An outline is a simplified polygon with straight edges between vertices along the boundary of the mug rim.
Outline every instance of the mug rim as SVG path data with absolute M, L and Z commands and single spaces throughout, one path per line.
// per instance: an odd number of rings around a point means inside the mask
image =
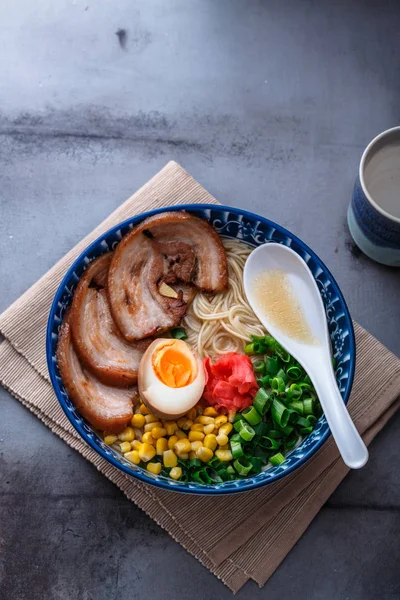
M 392 221 L 400 224 L 400 218 L 390 214 L 376 203 L 369 193 L 365 182 L 364 175 L 364 169 L 366 160 L 370 152 L 378 141 L 382 140 L 385 137 L 392 133 L 397 131 L 399 134 L 399 141 L 400 139 L 400 126 L 396 126 L 382 132 L 372 139 L 365 149 L 362 155 L 359 167 L 359 176 L 362 188 L 364 193 L 368 200 L 375 209 L 384 216 L 388 219 Z

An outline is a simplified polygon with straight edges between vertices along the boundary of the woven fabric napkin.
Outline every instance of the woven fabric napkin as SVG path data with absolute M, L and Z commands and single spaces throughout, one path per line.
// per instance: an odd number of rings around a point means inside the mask
M 63 413 L 50 385 L 45 356 L 45 329 L 52 298 L 65 271 L 84 248 L 101 233 L 124 219 L 152 208 L 183 203 L 217 203 L 215 199 L 178 165 L 172 161 L 149 182 L 115 211 L 0 316 L 0 331 L 5 338 L 0 345 L 0 383 L 16 398 L 58 435 L 79 452 L 174 538 L 236 593 L 249 578 L 263 586 L 308 526 L 321 507 L 348 472 L 331 438 L 312 459 L 294 473 L 267 487 L 242 494 L 212 497 L 182 495 L 158 489 L 127 476 L 101 458 L 81 440 Z M 369 443 L 400 406 L 400 361 L 367 332 L 355 323 L 357 346 L 357 364 L 353 391 L 349 403 L 350 412 L 365 441 Z

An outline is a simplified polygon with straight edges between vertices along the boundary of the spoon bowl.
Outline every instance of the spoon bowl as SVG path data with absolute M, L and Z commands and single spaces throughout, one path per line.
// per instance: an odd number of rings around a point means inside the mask
M 365 465 L 368 459 L 368 451 L 350 417 L 339 391 L 333 369 L 331 347 L 324 306 L 314 277 L 301 257 L 289 247 L 276 243 L 268 243 L 260 246 L 253 251 L 247 260 L 244 271 L 244 285 L 247 298 L 254 312 L 270 334 L 303 366 L 313 383 L 331 431 L 345 464 L 351 468 L 360 468 Z M 265 307 L 256 291 L 260 278 L 273 271 L 283 272 L 290 294 L 294 299 L 311 335 L 303 339 L 287 329 L 275 319 L 273 313 Z

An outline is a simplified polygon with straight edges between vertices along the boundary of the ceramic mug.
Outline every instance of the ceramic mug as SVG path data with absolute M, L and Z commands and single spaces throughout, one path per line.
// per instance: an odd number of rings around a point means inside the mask
M 395 127 L 382 133 L 372 140 L 363 153 L 360 164 L 359 170 L 348 211 L 348 225 L 354 241 L 361 250 L 370 258 L 380 263 L 391 266 L 400 266 L 400 127 Z

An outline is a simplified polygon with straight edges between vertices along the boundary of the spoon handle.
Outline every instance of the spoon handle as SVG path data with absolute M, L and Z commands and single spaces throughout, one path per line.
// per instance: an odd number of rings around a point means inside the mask
M 317 373 L 310 375 L 312 379 L 327 421 L 340 453 L 344 462 L 349 468 L 356 469 L 363 467 L 368 460 L 368 451 L 351 418 L 344 403 L 338 388 L 334 374 L 332 370 L 319 369 Z

